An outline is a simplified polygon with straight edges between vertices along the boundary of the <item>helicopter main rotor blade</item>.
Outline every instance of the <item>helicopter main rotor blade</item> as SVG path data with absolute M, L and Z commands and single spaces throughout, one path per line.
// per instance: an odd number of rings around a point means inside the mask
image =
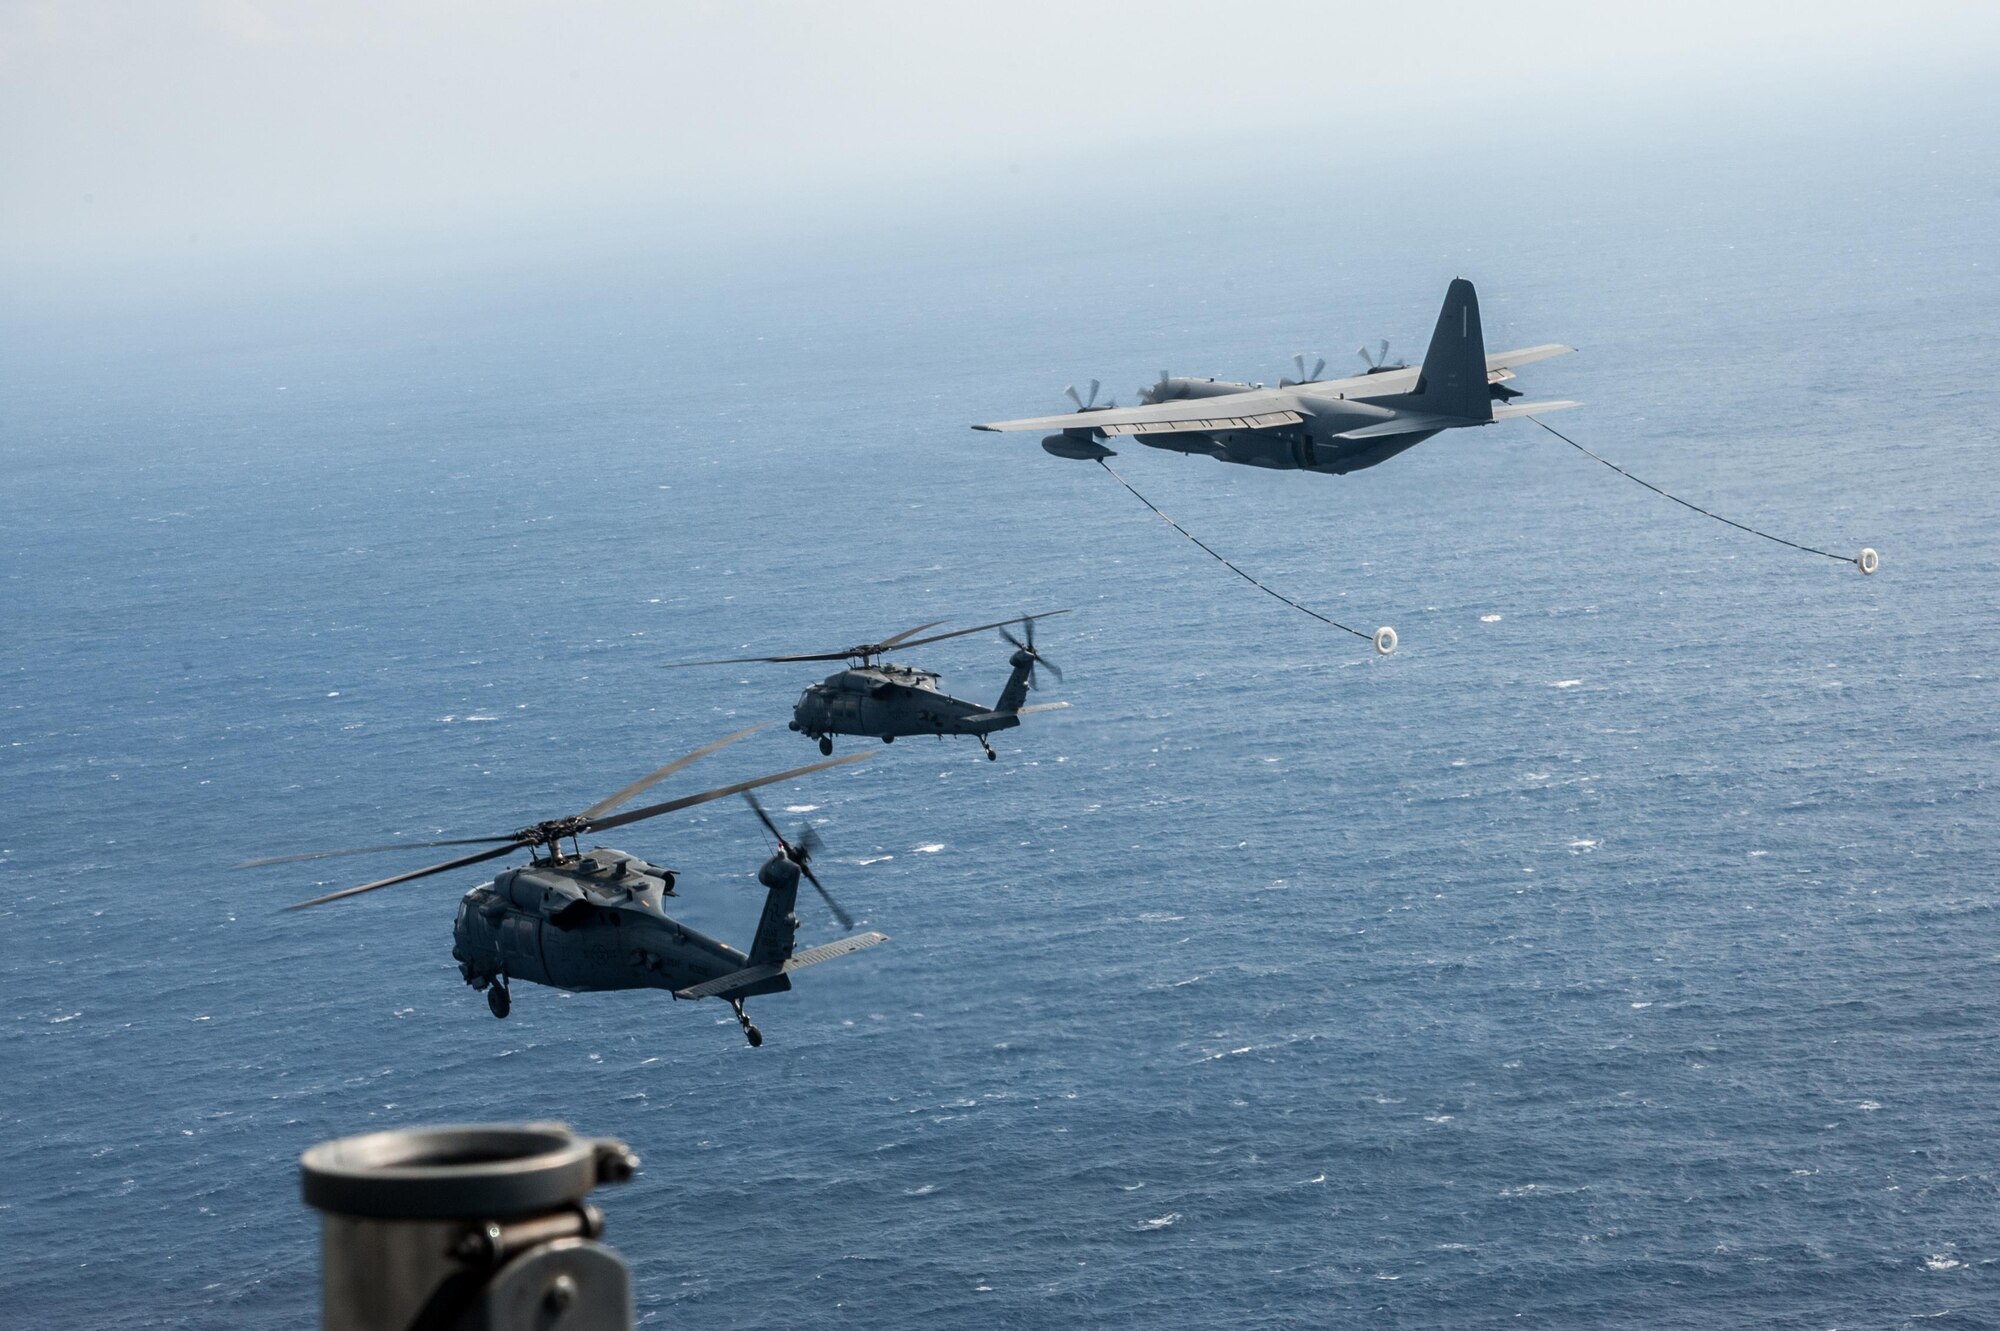
M 874 756 L 875 750 L 865 750 L 860 752 L 826 760 L 806 766 L 637 809 L 585 823 L 578 831 L 593 833 L 627 825 L 659 815 L 694 806 L 767 785 L 793 779 L 834 767 L 865 760 Z
M 841 651 L 744 657 L 669 663 L 667 668 L 682 668 L 728 664 L 808 662 L 813 661 L 843 661 L 859 656 L 871 656 L 903 643 L 910 636 L 945 622 L 941 620 L 915 626 L 878 643 L 864 644 Z
M 510 844 L 409 872 L 338 891 L 289 906 L 286 910 L 300 910 L 473 864 L 511 853 L 523 844 L 509 837 Z
M 489 836 L 400 843 L 263 857 L 248 860 L 231 867 L 241 869 L 337 857 L 415 849 L 437 848 L 467 845 L 489 845 L 502 842 L 512 843 L 516 839 L 511 836 Z
M 1013 624 L 1030 622 L 1037 619 L 1072 613 L 1068 609 L 1051 612 L 1043 612 L 1037 615 L 1021 616 L 918 639 L 900 644 L 905 647 L 913 647 L 929 643 L 972 634 Z
M 731 658 L 665 663 L 666 668 L 686 668 L 727 664 L 806 662 L 815 661 L 836 661 L 845 660 L 857 653 L 851 652 L 832 652 Z
M 799 867 L 802 873 L 818 892 L 843 929 L 852 930 L 856 922 L 839 904 L 806 863 L 800 863 Z
M 933 628 L 947 621 L 939 620 L 916 626 L 882 641 L 872 645 L 876 652 L 884 651 L 902 644 L 913 635 L 928 629 Z
M 239 869 L 309 861 L 327 858 L 407 850 L 476 845 L 519 844 L 516 836 L 509 835 L 408 842 L 254 858 L 233 866 Z M 705 746 L 663 767 L 585 810 L 580 817 L 591 818 L 612 809 L 696 760 L 765 728 L 772 723 L 759 723 Z
M 760 723 L 741 730 L 698 749 L 662 767 L 584 810 L 579 816 L 588 819 L 606 813 L 695 761 L 766 728 L 770 723 Z

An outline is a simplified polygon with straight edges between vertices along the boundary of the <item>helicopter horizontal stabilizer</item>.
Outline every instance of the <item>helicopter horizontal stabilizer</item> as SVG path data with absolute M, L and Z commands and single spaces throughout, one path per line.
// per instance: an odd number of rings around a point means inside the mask
M 808 966 L 870 948 L 888 940 L 885 934 L 871 931 L 814 947 L 797 953 L 782 963 L 769 963 L 745 968 L 675 992 L 675 998 L 694 1000 L 715 996 L 725 996 Z
M 958 718 L 961 724 L 972 727 L 987 726 L 998 728 L 1007 728 L 1017 723 L 1019 717 L 1033 713 L 1063 709 L 1072 705 L 1067 702 L 1055 702 L 1024 707 L 1017 710 L 995 710 L 971 714 Z

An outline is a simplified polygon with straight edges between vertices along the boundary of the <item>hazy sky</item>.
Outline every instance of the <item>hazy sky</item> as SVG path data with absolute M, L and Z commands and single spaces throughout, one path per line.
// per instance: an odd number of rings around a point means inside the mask
M 1802 97 L 1837 97 L 1844 86 L 1968 78 L 2000 55 L 2000 3 L 1683 1 L 1647 6 L 1540 2 L 1301 4 L 590 3 L 348 2 L 0 0 L 0 247 L 10 265 L 72 265 L 203 246 L 269 248 L 375 236 L 443 237 L 620 212 L 726 225 L 732 216 L 810 212 L 880 193 L 910 194 L 1023 167 L 1087 185 L 1094 166 L 1119 182 L 1198 190 L 1231 148 L 1295 155 L 1306 170 L 1337 166 L 1344 147 L 1372 135 L 1415 155 L 1456 132 L 1531 136 L 1605 116 L 1679 118 L 1724 103 L 1755 111 Z M 1051 205 L 1100 206 L 1087 188 Z

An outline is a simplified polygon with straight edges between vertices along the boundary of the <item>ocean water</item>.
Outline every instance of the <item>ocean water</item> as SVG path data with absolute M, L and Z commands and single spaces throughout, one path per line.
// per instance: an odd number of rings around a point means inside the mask
M 1309 182 L 1280 200 L 910 219 L 761 256 L 651 252 L 365 282 L 311 274 L 6 325 L 0 491 L 0 1000 L 0 1320 L 11 1326 L 279 1327 L 311 1320 L 317 1219 L 296 1200 L 296 1155 L 327 1136 L 434 1121 L 554 1118 L 632 1143 L 645 1168 L 602 1199 L 648 1326 L 1986 1326 L 2000 1319 L 2000 923 L 1995 737 L 2000 620 L 1995 149 L 1916 123 L 1864 133 L 1523 152 L 1507 162 Z M 504 1024 L 455 976 L 449 924 L 475 869 L 295 916 L 279 906 L 418 858 L 230 871 L 249 855 L 510 828 L 581 807 L 670 757 L 788 706 L 816 668 L 663 669 L 684 658 L 828 648 L 923 622 L 1062 608 L 1041 636 L 1073 707 L 1001 736 L 996 764 L 967 743 L 900 742 L 868 763 L 768 791 L 771 806 L 821 828 L 827 883 L 892 944 L 806 973 L 794 993 L 752 1004 L 768 1043 L 752 1052 L 715 1005 L 521 988 Z M 1251 471 L 1129 447 L 1116 465 L 1170 514 L 1283 591 L 1347 623 L 1400 631 L 1391 659 L 1259 596 L 1176 537 L 1100 472 L 967 423 L 1061 408 L 1061 385 L 1099 375 L 1120 399 L 1164 368 L 1275 380 L 1299 349 L 1333 359 L 1380 335 L 1416 356 L 1452 275 L 1480 283 L 1489 346 L 1576 343 L 1516 386 L 1588 403 L 1553 422 L 1651 481 L 1803 543 L 1883 552 L 1875 578 L 1712 525 L 1628 484 L 1523 422 L 1446 436 L 1347 479 Z M 682 869 L 685 917 L 736 941 L 753 929 L 765 841 L 741 808 L 725 802 L 622 831 L 611 843 Z M 810 761 L 810 745 L 779 727 L 688 769 L 674 792 Z M 957 693 L 997 694 L 1007 649 L 988 635 L 922 650 Z M 835 935 L 812 903 L 806 941 Z

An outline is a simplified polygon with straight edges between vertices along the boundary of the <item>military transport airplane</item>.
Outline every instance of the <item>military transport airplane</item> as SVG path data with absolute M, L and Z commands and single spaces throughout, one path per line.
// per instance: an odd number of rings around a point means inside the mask
M 1421 369 L 1373 364 L 1366 374 L 1346 379 L 1285 381 L 1278 388 L 1208 379 L 1177 379 L 1167 376 L 1141 392 L 1148 405 L 1127 408 L 1083 402 L 1074 413 L 975 425 L 980 431 L 1055 431 L 1041 441 L 1051 455 L 1097 461 L 1116 454 L 1100 440 L 1124 436 L 1153 447 L 1253 466 L 1344 474 L 1377 465 L 1444 430 L 1578 406 L 1575 401 L 1516 402 L 1521 393 L 1505 386 L 1519 367 L 1573 351 L 1573 347 L 1554 343 L 1487 356 L 1474 286 L 1463 278 L 1452 281 Z

